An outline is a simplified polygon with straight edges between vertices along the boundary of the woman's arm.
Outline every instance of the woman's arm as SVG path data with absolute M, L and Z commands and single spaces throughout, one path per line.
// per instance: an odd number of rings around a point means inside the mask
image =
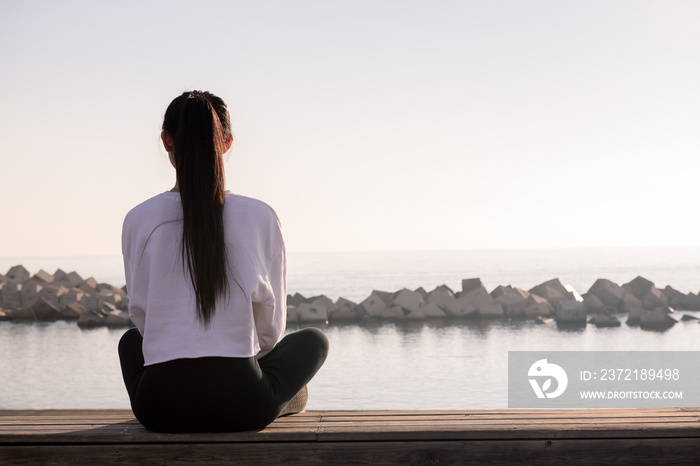
M 283 334 L 286 326 L 286 252 L 283 245 L 280 251 L 268 268 L 267 280 L 264 281 L 265 299 L 261 302 L 253 301 L 253 311 L 260 350 L 256 357 L 258 359 L 264 356 L 272 350 Z

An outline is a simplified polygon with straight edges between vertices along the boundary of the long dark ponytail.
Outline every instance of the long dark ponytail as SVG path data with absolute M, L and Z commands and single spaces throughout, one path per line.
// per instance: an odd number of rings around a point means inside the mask
M 183 213 L 182 256 L 193 285 L 196 297 L 196 309 L 199 319 L 207 327 L 215 310 L 216 299 L 228 293 L 226 246 L 224 240 L 223 209 L 226 196 L 223 157 L 228 139 L 231 135 L 230 119 L 226 105 L 222 99 L 208 92 L 192 91 L 184 93 L 173 100 L 165 112 L 162 129 L 170 135 L 173 141 L 174 159 Z

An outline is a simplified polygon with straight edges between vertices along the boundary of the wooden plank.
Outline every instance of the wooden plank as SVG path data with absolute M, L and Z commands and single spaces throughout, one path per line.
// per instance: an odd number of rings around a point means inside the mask
M 700 409 L 676 408 L 668 409 L 629 409 L 625 410 L 613 409 L 561 410 L 539 410 L 485 411 L 410 411 L 319 411 L 303 413 L 278 419 L 275 423 L 294 422 L 300 418 L 320 416 L 324 419 L 349 420 L 362 420 L 378 417 L 385 420 L 456 419 L 470 418 L 475 419 L 501 418 L 514 419 L 542 419 L 573 418 L 580 419 L 590 417 L 655 417 L 661 415 L 665 417 L 675 417 L 700 416 Z M 134 418 L 130 411 L 123 410 L 119 411 L 99 410 L 92 413 L 88 411 L 78 411 L 74 413 L 68 410 L 52 412 L 42 411 L 26 411 L 27 415 L 20 411 L 14 411 L 0 410 L 0 425 L 13 418 L 18 418 L 24 420 L 28 418 L 44 420 L 48 422 L 58 422 L 62 420 L 66 422 L 82 419 L 91 421 L 108 419 L 129 420 Z
M 186 433 L 188 434 L 150 432 L 140 426 L 132 431 L 122 431 L 111 429 L 92 429 L 69 431 L 48 428 L 37 431 L 0 432 L 0 448 L 5 444 L 19 445 L 24 444 L 63 444 L 67 445 L 82 444 L 111 444 L 130 443 L 134 444 L 202 442 L 209 443 L 225 443 L 258 442 L 262 443 L 283 441 L 288 442 L 317 441 L 317 427 L 306 427 L 278 433 L 273 430 L 254 431 L 231 433 Z
M 68 448 L 53 445 L 43 446 L 13 446 L 0 448 L 0 462 L 4 465 L 29 464 L 76 465 L 111 464 L 190 464 L 194 463 L 264 465 L 277 464 L 307 464 L 338 465 L 342 464 L 425 465 L 435 464 L 444 465 L 531 464 L 554 465 L 588 465 L 593 464 L 623 466 L 628 465 L 695 465 L 700 451 L 696 439 L 653 439 L 602 439 L 580 440 L 524 441 L 509 440 L 501 441 L 369 442 L 361 443 L 330 442 L 326 443 L 284 443 L 276 444 L 244 443 L 235 445 L 186 443 L 175 445 L 148 445 L 118 444 L 106 446 L 90 445 L 79 445 Z
M 283 417 L 275 421 L 272 425 L 282 425 L 306 422 L 363 422 L 383 421 L 390 422 L 436 422 L 451 421 L 470 422 L 497 421 L 501 420 L 540 421 L 552 420 L 558 422 L 568 421 L 583 422 L 587 420 L 606 419 L 700 419 L 700 414 L 690 413 L 678 410 L 651 412 L 640 410 L 629 410 L 613 413 L 608 410 L 588 410 L 584 412 L 575 411 L 551 413 L 546 412 L 522 414 L 518 413 L 500 413 L 496 415 L 486 412 L 473 415 L 448 414 L 442 415 L 427 415 L 417 414 L 409 415 L 381 414 L 367 412 L 360 416 L 349 417 L 331 412 L 306 413 Z M 93 424 L 117 421 L 124 422 L 135 421 L 133 416 L 118 416 L 110 417 L 98 415 L 92 416 L 63 416 L 59 417 L 45 416 L 28 417 L 20 416 L 9 416 L 0 418 L 0 425 L 23 424 Z
M 574 410 L 523 410 L 501 411 L 463 411 L 435 412 L 361 411 L 356 412 L 340 411 L 321 411 L 317 413 L 325 418 L 362 419 L 370 417 L 395 418 L 401 419 L 406 418 L 418 419 L 423 418 L 453 417 L 458 418 L 466 417 L 473 418 L 539 418 L 571 418 L 600 417 L 627 417 L 686 416 L 700 416 L 700 411 L 692 411 L 681 408 L 668 408 L 666 409 L 596 409 Z
M 497 416 L 525 414 L 536 415 L 547 415 L 581 413 L 591 412 L 598 413 L 627 413 L 631 412 L 654 413 L 659 414 L 673 412 L 691 412 L 700 413 L 700 408 L 639 408 L 635 409 L 617 408 L 610 409 L 517 409 L 495 410 L 381 410 L 344 410 L 322 411 L 310 411 L 315 414 L 338 415 L 344 416 L 349 415 L 363 416 L 368 414 L 373 415 L 423 415 L 428 416 L 451 415 L 493 415 Z
M 643 423 L 656 422 L 682 422 L 686 423 L 699 422 L 700 418 L 696 416 L 672 417 L 619 417 L 615 418 L 607 417 L 596 418 L 592 417 L 586 418 L 496 418 L 475 419 L 471 418 L 454 419 L 450 418 L 426 419 L 407 419 L 409 420 L 376 417 L 358 420 L 334 419 L 323 418 L 320 422 L 324 424 L 347 425 L 369 425 L 377 423 L 381 423 L 385 425 L 420 425 L 442 423 L 458 423 L 466 425 L 477 425 L 485 423 L 495 424 L 502 423 L 514 423 L 512 422 L 531 424 L 549 423 L 566 424 L 587 424 L 600 423 L 605 424 L 627 422 L 625 423 L 645 422 Z M 294 425 L 291 423 L 279 425 Z
M 82 409 L 56 409 L 12 410 L 6 409 L 8 410 L 0 410 L 0 419 L 4 416 L 79 416 L 83 415 L 92 416 L 109 416 L 113 415 L 124 416 L 129 416 L 133 418 L 132 410 L 106 409 L 96 409 L 92 410 Z
M 98 424 L 105 424 L 119 422 L 137 422 L 132 414 L 131 416 L 115 416 L 111 417 L 105 416 L 96 416 L 90 417 L 86 416 L 76 417 L 47 417 L 39 416 L 35 417 L 13 416 L 0 417 L 0 426 L 7 425 L 12 425 L 29 424 L 38 425 L 45 424 L 49 425 Z M 318 422 L 322 416 L 308 416 L 294 415 L 278 419 L 273 423 L 276 425 L 284 425 L 292 423 L 307 422 Z
M 573 413 L 584 414 L 588 412 L 597 413 L 631 413 L 635 412 L 665 414 L 676 412 L 696 413 L 700 414 L 700 407 L 688 408 L 656 408 L 624 409 L 620 408 L 608 409 L 517 409 L 495 410 L 338 410 L 328 411 L 321 410 L 309 411 L 291 416 L 283 416 L 280 420 L 291 419 L 301 416 L 332 415 L 346 416 L 387 415 L 401 416 L 408 415 L 430 416 L 449 415 L 483 415 L 508 416 L 522 414 L 539 415 L 553 415 L 560 414 L 569 415 Z M 131 410 L 91 410 L 79 409 L 75 410 L 63 409 L 47 409 L 45 410 L 0 410 L 0 416 L 48 416 L 60 416 L 73 417 L 86 416 L 91 417 L 112 415 L 133 417 Z
M 324 422 L 364 422 L 376 420 L 389 422 L 394 421 L 404 421 L 409 422 L 458 420 L 462 421 L 513 420 L 569 420 L 634 418 L 647 419 L 652 419 L 661 417 L 667 419 L 700 419 L 700 412 L 689 412 L 679 409 L 667 410 L 583 410 L 526 412 L 495 412 L 457 413 L 453 412 L 428 414 L 417 412 L 410 413 L 392 412 L 363 412 L 354 416 L 347 413 L 330 412 L 324 411 L 299 414 L 280 418 L 273 424 L 286 424 L 297 423 L 303 420 L 320 419 Z M 116 422 L 124 422 L 134 420 L 133 415 L 104 415 L 97 413 L 92 415 L 21 416 L 0 416 L 0 425 L 6 425 L 26 423 L 39 424 L 83 424 Z
M 59 416 L 5 416 L 0 424 L 0 444 L 81 443 L 156 443 L 208 442 L 217 443 L 303 441 L 329 442 L 344 441 L 392 441 L 504 439 L 546 439 L 569 438 L 573 439 L 614 437 L 625 438 L 700 437 L 700 413 L 673 409 L 665 410 L 587 410 L 585 417 L 574 417 L 579 411 L 533 412 L 480 412 L 476 415 L 467 415 L 444 412 L 425 415 L 421 412 L 364 412 L 359 416 L 347 417 L 347 411 L 341 417 L 335 412 L 314 412 L 281 418 L 263 430 L 256 432 L 229 433 L 165 434 L 146 431 L 133 417 L 122 415 L 113 417 L 114 422 L 82 412 L 75 419 L 65 413 Z
M 147 431 L 135 420 L 130 412 L 52 411 L 0 415 L 0 464 L 97 464 L 117 462 L 128 464 L 181 464 L 185 463 L 276 464 L 508 464 L 518 463 L 557 464 L 696 464 L 700 453 L 700 409 L 676 409 L 610 410 L 402 411 L 319 411 L 280 418 L 262 431 L 230 433 L 165 434 Z
M 381 423 L 385 425 L 423 425 L 447 423 L 458 423 L 466 425 L 473 425 L 507 423 L 515 422 L 529 424 L 547 423 L 568 424 L 629 423 L 640 422 L 649 423 L 660 422 L 671 423 L 675 422 L 682 423 L 700 422 L 700 415 L 664 415 L 644 416 L 631 414 L 627 416 L 619 415 L 615 417 L 603 415 L 599 416 L 590 415 L 585 417 L 565 416 L 567 417 L 532 416 L 525 418 L 517 416 L 485 417 L 436 417 L 400 418 L 389 416 L 366 416 L 362 418 L 349 418 L 333 416 L 292 416 L 281 420 L 277 420 L 269 426 L 270 428 L 315 423 L 341 425 L 371 425 L 375 423 Z M 139 424 L 136 420 L 132 418 L 100 418 L 96 417 L 92 419 L 83 417 L 70 419 L 7 417 L 0 423 L 0 427 L 23 426 L 39 426 L 43 425 L 58 426 L 110 425 L 118 423 L 127 424 Z

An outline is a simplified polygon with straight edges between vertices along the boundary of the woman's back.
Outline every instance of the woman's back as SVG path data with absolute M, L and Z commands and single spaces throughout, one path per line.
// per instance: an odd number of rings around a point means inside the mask
M 185 268 L 179 246 L 182 235 L 182 211 L 178 192 L 164 192 L 137 206 L 128 213 L 124 221 L 122 245 L 129 293 L 131 318 L 144 336 L 143 350 L 146 366 L 174 359 L 208 356 L 237 357 L 262 356 L 268 353 L 283 333 L 286 318 L 285 251 L 278 219 L 273 210 L 261 201 L 228 193 L 223 212 L 225 238 L 230 285 L 227 295 L 219 298 L 211 322 L 205 327 L 199 320 L 196 313 L 195 295 Z

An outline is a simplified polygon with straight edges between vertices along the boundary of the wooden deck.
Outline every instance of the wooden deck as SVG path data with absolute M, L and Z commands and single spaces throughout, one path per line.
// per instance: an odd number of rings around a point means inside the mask
M 282 418 L 261 431 L 223 434 L 161 434 L 147 431 L 126 411 L 0 411 L 0 464 L 176 464 L 183 463 L 268 465 L 273 464 L 391 464 L 414 465 L 475 464 L 619 464 L 698 464 L 700 456 L 700 408 L 677 408 L 672 409 L 591 410 L 419 411 L 315 411 Z

